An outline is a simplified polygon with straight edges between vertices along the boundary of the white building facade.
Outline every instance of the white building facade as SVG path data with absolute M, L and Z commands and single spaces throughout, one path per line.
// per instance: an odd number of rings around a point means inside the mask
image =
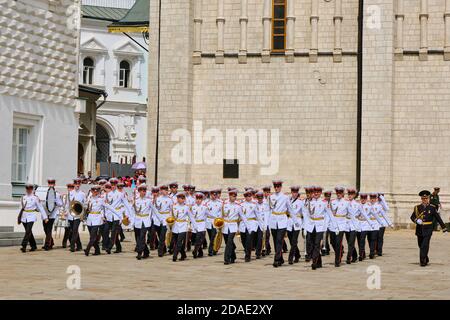
M 147 133 L 147 53 L 144 49 L 147 45 L 141 34 L 129 34 L 130 37 L 121 33 L 108 33 L 107 26 L 123 17 L 133 5 L 135 1 L 123 0 L 110 1 L 94 0 L 83 0 L 82 8 L 80 54 L 79 75 L 79 83 L 104 90 L 108 95 L 107 101 L 97 111 L 97 128 L 96 141 L 97 153 L 96 158 L 98 163 L 105 162 L 126 163 L 130 164 L 136 161 L 141 161 L 146 157 Z
M 54 177 L 59 184 L 65 183 L 76 175 L 78 127 L 79 114 L 84 110 L 84 105 L 78 98 L 78 59 L 77 55 L 79 40 L 78 18 L 80 5 L 79 1 L 53 0 L 0 0 L 0 27 L 2 31 L 0 39 L 0 137 L 0 225 L 14 225 L 17 214 L 18 202 L 14 201 L 21 194 L 25 183 L 43 184 L 48 176 Z

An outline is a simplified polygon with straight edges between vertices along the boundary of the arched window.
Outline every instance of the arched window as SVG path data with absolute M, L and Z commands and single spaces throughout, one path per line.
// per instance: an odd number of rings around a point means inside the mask
M 96 158 L 96 162 L 107 162 L 109 161 L 110 151 L 110 137 L 105 127 L 98 123 L 96 125 L 96 143 L 97 149 Z
M 83 84 L 93 84 L 94 66 L 94 61 L 92 58 L 88 57 L 86 57 L 83 61 Z
M 273 0 L 273 11 L 272 34 L 272 52 L 285 52 L 286 28 L 286 12 L 287 0 Z
M 119 86 L 124 88 L 128 88 L 130 84 L 130 64 L 128 61 L 124 60 L 123 59 L 120 63 L 119 76 Z

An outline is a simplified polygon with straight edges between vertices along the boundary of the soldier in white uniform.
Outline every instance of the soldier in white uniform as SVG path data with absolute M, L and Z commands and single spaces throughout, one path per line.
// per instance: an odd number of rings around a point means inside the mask
M 329 226 L 331 242 L 335 253 L 335 268 L 340 266 L 343 254 L 343 242 L 344 234 L 349 232 L 349 228 L 348 219 L 351 215 L 349 208 L 349 201 L 344 198 L 345 188 L 338 186 L 335 190 L 337 198 L 331 201 L 331 210 L 334 217 L 336 221 L 336 225 L 334 228 L 332 223 Z M 349 248 L 351 253 L 354 249 Z
M 256 212 L 256 205 L 252 197 L 252 190 L 249 190 L 244 193 L 245 200 L 241 204 L 243 215 L 247 218 L 245 223 L 240 222 L 239 228 L 245 251 L 245 262 L 251 262 L 251 254 L 254 242 L 254 238 L 259 224 L 264 222 L 260 221 L 260 217 Z
M 223 202 L 219 197 L 219 189 L 213 189 L 210 193 L 210 200 L 205 203 L 208 209 L 208 214 L 206 222 L 206 227 L 209 239 L 208 255 L 211 256 L 218 254 L 214 250 L 213 245 L 214 239 L 217 233 L 217 231 L 213 224 L 215 218 L 219 218 L 222 214 Z
M 60 193 L 56 190 L 55 206 L 54 210 L 50 213 L 47 207 L 48 206 L 44 206 L 48 217 L 48 222 L 43 224 L 44 231 L 46 236 L 44 244 L 45 245 L 41 248 L 47 251 L 53 249 L 54 241 L 52 237 L 52 233 L 53 225 L 57 216 L 59 210 L 63 205 L 62 199 Z M 47 178 L 48 188 L 55 188 L 56 180 L 53 178 Z
M 156 211 L 151 199 L 147 197 L 147 186 L 144 184 L 140 184 L 138 188 L 139 196 L 135 201 L 133 205 L 134 216 L 133 223 L 137 241 L 137 254 L 136 259 L 140 260 L 143 258 L 145 259 L 149 257 L 150 252 L 148 247 L 146 243 L 146 235 L 151 226 L 152 218 L 153 215 Z
M 224 265 L 235 263 L 236 257 L 234 238 L 238 229 L 238 223 L 240 219 L 242 223 L 246 224 L 246 218 L 243 213 L 242 206 L 236 202 L 238 190 L 233 189 L 228 192 L 229 196 L 229 199 L 223 206 L 222 216 L 224 220 L 223 234 L 224 236 L 225 242 Z
M 311 234 L 306 231 L 307 227 L 308 220 L 304 219 L 303 220 L 303 227 L 302 231 L 305 243 L 305 262 L 309 262 L 311 261 L 312 253 L 312 247 L 313 249 L 312 243 L 310 238 Z M 305 186 L 304 189 L 305 189 L 306 197 L 304 201 L 303 202 L 302 213 L 302 217 L 306 214 L 310 214 L 309 210 L 311 207 L 311 203 L 313 199 L 314 188 L 311 186 Z
M 158 248 L 159 242 L 158 238 L 159 236 L 161 223 L 157 214 L 153 214 L 155 215 L 152 215 L 152 223 L 148 238 L 148 243 L 150 247 L 150 250 L 154 250 Z M 156 201 L 159 196 L 160 188 L 156 186 L 151 188 L 151 198 L 152 203 L 156 210 Z
M 335 231 L 332 231 L 327 229 L 324 234 L 321 247 L 321 254 L 322 256 L 326 256 L 330 254 L 330 234 Z M 324 200 L 327 202 L 330 209 L 330 214 L 331 212 L 331 199 L 332 191 L 328 190 L 327 190 L 323 192 Z M 332 242 L 331 246 L 334 248 L 334 244 Z
M 271 213 L 269 210 L 268 215 L 266 221 L 266 229 L 265 231 L 266 233 L 264 249 L 262 253 L 265 255 L 270 255 L 271 251 L 271 247 L 270 240 L 271 236 L 270 229 L 270 221 Z M 264 202 L 268 204 L 270 204 L 268 200 L 271 194 L 271 187 L 272 186 L 268 185 L 267 186 L 263 186 L 262 189 L 264 196 Z M 269 209 L 270 211 L 270 207 L 269 205 Z
M 368 233 L 369 246 L 370 250 L 369 257 L 370 259 L 374 259 L 375 257 L 379 231 L 380 229 L 386 222 L 384 218 L 384 213 L 383 208 L 378 201 L 378 193 L 370 193 L 370 204 L 371 208 L 369 216 L 375 226 L 373 230 Z
M 366 257 L 365 244 L 366 246 L 366 239 L 369 232 L 376 229 L 376 225 L 371 221 L 370 214 L 371 208 L 370 203 L 367 202 L 368 194 L 366 193 L 360 193 L 360 205 L 355 215 L 359 222 L 360 230 L 357 234 L 359 257 L 359 261 L 363 261 Z
M 32 229 L 34 223 L 37 219 L 36 215 L 39 212 L 44 223 L 48 223 L 48 218 L 46 213 L 40 202 L 39 198 L 34 194 L 34 184 L 26 184 L 25 186 L 26 194 L 22 197 L 21 202 L 22 206 L 21 211 L 18 218 L 18 224 L 22 223 L 25 230 L 25 234 L 22 243 L 21 251 L 25 253 L 29 242 L 31 249 L 30 251 L 35 251 L 37 248 L 36 242 L 33 234 Z
M 106 252 L 110 255 L 114 245 L 117 249 L 113 253 L 118 253 L 122 252 L 122 248 L 119 237 L 120 229 L 120 225 L 124 215 L 128 217 L 132 216 L 132 209 L 127 199 L 123 195 L 123 194 L 116 189 L 118 180 L 115 178 L 110 179 L 111 191 L 105 195 L 105 202 L 112 206 L 116 212 L 105 215 L 108 222 L 107 233 L 109 237 L 109 232 L 111 229 L 111 236 L 106 247 Z
M 170 190 L 169 195 L 170 200 L 171 198 L 174 204 L 178 201 L 177 200 L 176 196 L 178 192 L 178 184 L 175 180 L 174 182 L 170 182 L 169 185 Z
M 158 212 L 157 214 L 159 218 L 160 224 L 160 230 L 158 240 L 159 240 L 158 251 L 158 256 L 161 257 L 166 253 L 167 249 L 165 243 L 167 228 L 167 224 L 166 220 L 172 212 L 173 203 L 172 199 L 168 195 L 168 189 L 167 185 L 160 185 L 160 195 L 156 201 L 156 208 Z
M 104 198 L 99 196 L 101 188 L 99 185 L 96 185 L 91 188 L 91 195 L 88 201 L 87 206 L 87 213 L 88 213 L 86 222 L 90 236 L 89 243 L 84 251 L 86 256 L 89 256 L 90 250 L 93 246 L 95 251 L 93 255 L 100 255 L 100 249 L 99 245 L 100 235 L 100 228 L 103 224 L 105 219 L 105 211 L 108 210 L 113 211 L 114 209 L 109 205 L 105 203 Z
M 355 245 L 357 234 L 360 230 L 359 222 L 355 216 L 358 211 L 359 205 L 359 201 L 355 200 L 356 194 L 356 188 L 347 188 L 348 200 L 348 207 L 347 224 L 348 226 L 345 235 L 347 243 L 347 254 L 346 263 L 349 264 L 357 262 L 358 258 L 358 253 L 356 249 Z
M 203 257 L 203 241 L 205 237 L 206 231 L 206 221 L 209 214 L 209 210 L 207 206 L 203 203 L 204 197 L 203 193 L 195 193 L 195 201 L 191 208 L 191 221 L 193 221 L 192 226 L 193 230 L 192 234 L 195 234 L 195 238 L 193 240 L 194 245 L 193 256 L 195 258 L 199 257 L 199 258 Z
M 191 216 L 190 209 L 185 203 L 186 197 L 184 192 L 180 192 L 176 195 L 177 203 L 173 205 L 172 214 L 175 219 L 172 231 L 174 240 L 173 256 L 172 261 L 176 262 L 178 258 L 178 253 L 182 254 L 180 260 L 182 261 L 186 259 L 185 244 L 187 234 L 189 226 L 189 222 L 195 226 L 195 221 L 191 220 Z
M 390 219 L 388 214 L 389 210 L 389 207 L 384 197 L 384 193 L 378 193 L 378 202 L 379 206 L 377 206 L 377 212 L 380 218 L 382 219 L 383 223 L 379 230 L 377 238 L 376 249 L 376 253 L 378 256 L 382 256 L 383 251 L 384 237 L 385 230 L 388 226 L 392 228 L 394 227 L 394 226 Z
M 82 246 L 79 234 L 79 226 L 81 222 L 79 215 L 75 217 L 68 213 L 68 218 L 70 230 L 70 251 L 73 252 L 82 250 Z M 74 189 L 68 195 L 68 200 L 67 204 L 69 207 L 67 211 L 69 212 L 70 205 L 72 201 L 77 201 L 81 203 L 84 208 L 86 200 L 86 196 L 84 192 L 80 188 L 81 183 L 81 179 L 77 178 L 74 181 Z
M 74 190 L 74 185 L 73 183 L 69 183 L 65 186 L 67 187 L 67 192 L 66 199 L 64 204 L 65 208 L 65 214 L 64 218 L 68 221 L 69 221 L 69 216 L 68 212 L 69 204 L 69 200 L 71 192 Z M 71 237 L 71 230 L 69 222 L 64 229 L 64 233 L 62 243 L 62 248 L 66 248 L 67 246 L 67 242 L 70 241 Z
M 328 225 L 331 221 L 330 212 L 330 208 L 328 202 L 324 199 L 319 199 L 322 192 L 322 188 L 317 186 L 314 189 L 313 197 L 311 201 L 307 204 L 308 209 L 303 215 L 307 232 L 310 234 L 309 238 L 311 242 L 312 248 L 312 264 L 311 266 L 313 270 L 317 269 L 322 267 L 322 261 L 320 251 L 321 240 L 323 239 L 323 234 L 327 229 Z
M 270 208 L 268 202 L 264 200 L 264 192 L 257 192 L 256 195 L 257 202 L 256 203 L 256 213 L 258 217 L 258 228 L 256 234 L 256 248 L 255 252 L 256 256 L 256 259 L 259 259 L 267 253 L 261 249 L 263 249 L 264 232 L 265 233 L 267 229 L 267 221 L 270 214 Z M 269 241 L 270 239 L 270 233 L 269 235 Z
M 269 198 L 269 205 L 271 209 L 270 226 L 271 231 L 275 248 L 275 253 L 273 265 L 275 267 L 281 266 L 284 262 L 282 248 L 287 226 L 289 210 L 290 210 L 289 201 L 288 196 L 281 192 L 282 188 L 282 180 L 274 180 L 273 184 L 275 191 Z
M 189 184 L 186 184 L 182 185 L 182 186 L 184 194 L 185 192 L 186 199 L 185 203 L 190 209 L 195 202 L 195 198 L 190 194 L 190 186 Z M 191 251 L 191 244 L 195 242 L 195 238 L 196 238 L 195 232 L 192 227 L 191 225 L 187 233 L 186 245 L 185 243 L 187 253 L 188 252 Z
M 291 186 L 291 195 L 289 199 L 289 203 L 290 209 L 289 211 L 290 215 L 288 220 L 287 229 L 287 233 L 290 244 L 290 248 L 288 260 L 288 264 L 298 263 L 301 256 L 300 251 L 298 247 L 298 239 L 302 226 L 302 216 L 301 211 L 303 206 L 303 202 L 300 196 L 299 189 L 300 191 L 300 186 Z

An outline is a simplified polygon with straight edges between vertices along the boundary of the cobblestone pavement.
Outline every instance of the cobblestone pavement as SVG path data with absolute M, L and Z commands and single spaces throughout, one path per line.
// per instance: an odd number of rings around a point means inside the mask
M 124 243 L 124 253 L 107 255 L 85 257 L 83 252 L 71 253 L 65 249 L 57 249 L 47 252 L 41 250 L 24 254 L 20 252 L 18 247 L 0 248 L 0 299 L 7 299 L 422 299 L 450 299 L 450 237 L 439 232 L 433 235 L 430 254 L 431 265 L 424 268 L 419 266 L 416 239 L 412 230 L 386 232 L 384 255 L 375 259 L 335 268 L 332 255 L 324 257 L 324 268 L 313 271 L 303 259 L 297 264 L 284 266 L 276 269 L 271 266 L 273 255 L 260 260 L 254 260 L 250 263 L 244 263 L 242 245 L 238 244 L 238 259 L 236 264 L 224 266 L 222 254 L 194 260 L 189 252 L 187 261 L 172 262 L 169 256 L 158 258 L 153 250 L 151 258 L 139 261 L 135 259 L 134 242 L 128 241 L 134 236 L 130 233 L 126 233 L 127 239 Z M 79 266 L 81 271 L 81 290 L 67 290 L 66 283 L 68 277 L 67 268 L 73 265 Z M 369 266 L 378 266 L 381 271 L 381 290 L 371 290 L 367 289 L 368 270 Z M 84 244 L 88 236 L 83 234 Z

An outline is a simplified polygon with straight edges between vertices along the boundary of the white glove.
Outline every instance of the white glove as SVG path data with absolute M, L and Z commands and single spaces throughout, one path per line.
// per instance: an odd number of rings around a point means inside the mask
M 393 230 L 394 228 L 394 224 L 391 224 L 390 226 Z
M 295 223 L 295 227 L 298 228 L 300 228 L 300 224 L 299 223 Z
M 417 219 L 416 222 L 418 225 L 422 225 L 423 221 L 421 219 Z
M 339 235 L 339 231 L 337 229 L 335 232 L 336 235 Z

